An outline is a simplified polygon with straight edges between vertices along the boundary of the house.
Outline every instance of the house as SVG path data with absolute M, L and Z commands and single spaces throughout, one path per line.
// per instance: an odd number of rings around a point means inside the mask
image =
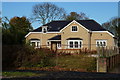
M 42 26 L 36 29 L 31 32 L 30 32 L 25 36 L 26 38 L 26 42 L 30 42 L 30 44 L 36 48 L 42 48 L 46 47 L 51 49 L 54 50 L 76 50 L 84 48 L 86 48 L 90 50 L 96 50 L 96 47 L 101 46 L 105 47 L 110 46 L 116 46 L 116 39 L 115 39 L 113 34 L 105 29 L 99 24 L 96 21 L 92 20 L 74 20 L 72 21 L 53 21 Z

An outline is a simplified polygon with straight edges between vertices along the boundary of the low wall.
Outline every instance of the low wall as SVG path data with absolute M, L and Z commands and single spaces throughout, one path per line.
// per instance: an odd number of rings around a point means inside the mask
M 77 54 L 82 54 L 80 53 L 84 54 L 91 53 L 92 54 L 96 54 L 98 52 L 95 50 L 88 50 L 87 48 L 84 48 L 80 49 L 57 49 L 57 52 L 60 53 L 64 53 Z
M 75 54 L 79 54 L 81 51 L 81 49 L 57 49 L 57 52 L 60 53 L 66 53 Z

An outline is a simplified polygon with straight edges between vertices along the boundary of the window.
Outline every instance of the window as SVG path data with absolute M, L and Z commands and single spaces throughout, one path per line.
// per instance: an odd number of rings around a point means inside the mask
M 61 43 L 57 43 L 57 49 L 61 49 Z
M 30 40 L 31 44 L 30 45 L 36 48 L 40 48 L 40 40 Z
M 35 46 L 35 42 L 31 42 L 31 44 L 34 48 Z
M 48 47 L 50 44 L 48 40 L 47 45 Z
M 45 27 L 43 30 L 43 33 L 46 33 L 47 31 Z
M 77 30 L 77 26 L 72 26 L 72 32 L 76 32 Z
M 81 48 L 82 46 L 82 41 L 80 40 L 68 40 L 68 48 Z
M 73 42 L 71 41 L 69 42 L 70 48 L 73 48 Z
M 41 42 L 36 42 L 36 47 L 39 48 L 39 43 Z
M 97 42 L 97 46 L 99 46 L 99 42 Z
M 103 42 L 103 46 L 106 46 L 106 42 Z
M 75 48 L 78 48 L 78 41 L 75 41 L 74 44 L 75 44 Z
M 82 45 L 82 42 L 80 41 L 79 46 L 81 49 Z
M 107 40 L 96 40 L 96 46 L 99 47 L 103 47 L 107 46 Z
M 42 28 L 42 32 L 45 33 L 47 32 L 47 26 L 43 26 Z

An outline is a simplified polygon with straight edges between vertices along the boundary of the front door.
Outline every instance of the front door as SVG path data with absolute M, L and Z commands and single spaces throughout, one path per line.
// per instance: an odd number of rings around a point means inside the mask
M 57 49 L 57 42 L 51 42 L 51 50 L 56 51 Z

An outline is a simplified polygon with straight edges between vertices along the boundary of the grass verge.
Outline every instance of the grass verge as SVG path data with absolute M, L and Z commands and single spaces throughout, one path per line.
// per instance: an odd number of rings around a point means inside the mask
M 17 71 L 13 72 L 7 71 L 6 72 L 2 72 L 2 76 L 5 77 L 31 77 L 35 76 L 33 77 L 38 76 L 44 76 L 45 74 L 36 73 L 32 72 L 21 72 Z

